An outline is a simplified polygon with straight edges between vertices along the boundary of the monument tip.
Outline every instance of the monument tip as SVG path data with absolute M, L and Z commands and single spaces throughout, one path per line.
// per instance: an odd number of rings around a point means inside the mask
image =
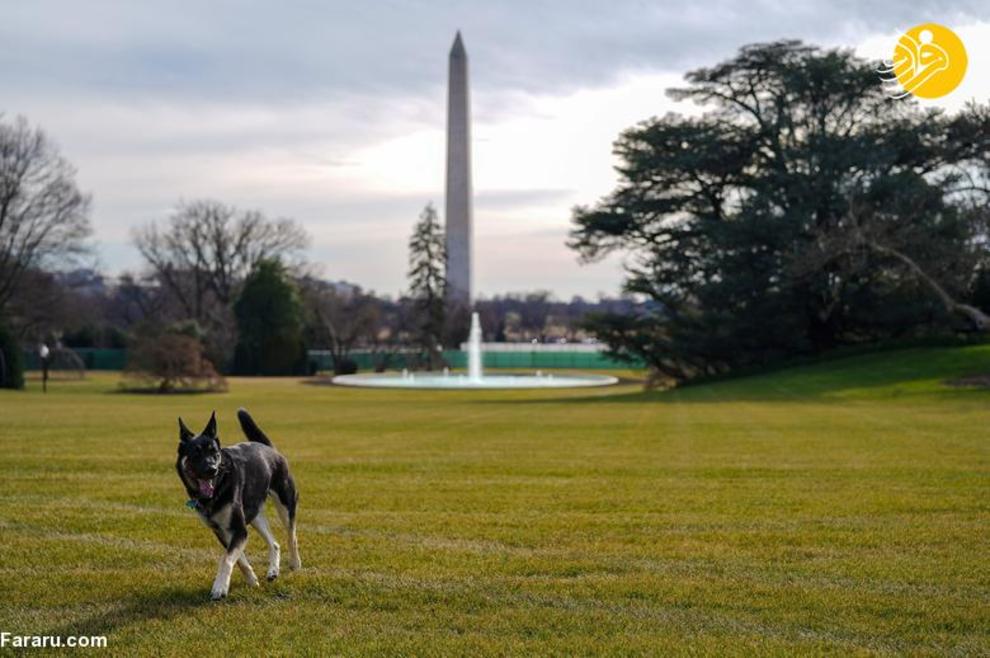
M 456 33 L 454 41 L 450 52 L 451 56 L 462 56 L 466 54 L 466 51 L 464 47 L 462 37 L 459 29 Z

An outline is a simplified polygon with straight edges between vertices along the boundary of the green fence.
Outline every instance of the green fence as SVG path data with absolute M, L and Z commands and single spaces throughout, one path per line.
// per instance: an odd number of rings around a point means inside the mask
M 546 369 L 560 368 L 565 369 L 605 369 L 628 368 L 628 364 L 613 359 L 598 351 L 551 351 L 547 350 L 535 351 L 499 351 L 485 351 L 482 356 L 483 366 L 487 368 Z M 453 367 L 462 368 L 467 366 L 467 354 L 463 351 L 444 352 L 446 358 Z
M 532 369 L 580 369 L 587 370 L 638 367 L 609 358 L 601 351 L 574 351 L 563 348 L 559 350 L 528 350 L 521 344 L 519 351 L 507 350 L 487 351 L 483 353 L 483 367 L 490 368 Z M 74 348 L 73 352 L 79 356 L 87 370 L 122 370 L 126 364 L 126 349 Z M 383 362 L 383 354 L 364 351 L 354 351 L 348 356 L 357 363 L 359 371 L 372 371 Z M 415 353 L 400 353 L 390 354 L 387 360 L 387 369 L 415 368 L 419 362 Z M 328 352 L 321 350 L 309 350 L 310 369 L 332 370 L 332 360 Z M 460 350 L 445 350 L 443 354 L 444 361 L 452 368 L 467 368 L 467 353 Z M 40 361 L 35 351 L 25 351 L 25 368 L 30 369 L 40 369 Z
M 587 370 L 638 367 L 638 364 L 629 364 L 610 358 L 600 351 L 574 351 L 526 350 L 523 345 L 519 351 L 487 351 L 483 353 L 483 368 L 535 369 L 580 369 Z M 382 354 L 356 350 L 348 355 L 356 364 L 360 372 L 373 370 L 381 364 L 385 358 Z M 387 369 L 413 368 L 419 361 L 415 353 L 397 353 L 387 356 Z M 444 350 L 443 358 L 448 367 L 455 368 L 467 368 L 467 352 L 460 350 Z M 308 359 L 319 370 L 333 370 L 332 358 L 328 352 L 320 350 L 310 350 Z
M 70 348 L 81 360 L 86 370 L 122 370 L 126 363 L 126 350 L 122 349 L 96 348 Z M 37 370 L 41 368 L 40 359 L 35 350 L 25 350 L 25 368 Z

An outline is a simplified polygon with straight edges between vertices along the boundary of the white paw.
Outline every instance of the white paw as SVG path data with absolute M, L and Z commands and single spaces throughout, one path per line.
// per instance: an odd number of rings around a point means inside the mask
M 279 575 L 279 568 L 270 568 L 267 573 L 267 581 L 273 581 L 277 579 Z
M 252 573 L 248 578 L 248 585 L 252 587 L 256 587 L 260 586 L 258 578 Z
M 291 570 L 295 571 L 301 569 L 301 560 L 296 557 L 291 559 L 290 560 L 289 565 Z
M 227 595 L 227 590 L 215 586 L 211 591 L 211 600 L 219 600 L 225 598 Z

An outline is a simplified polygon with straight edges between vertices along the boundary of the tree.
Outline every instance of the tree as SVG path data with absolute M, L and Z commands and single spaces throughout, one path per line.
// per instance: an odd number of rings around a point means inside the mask
M 934 327 L 951 327 L 971 314 L 956 301 L 971 288 L 976 264 L 986 261 L 986 233 L 973 218 L 974 196 L 986 193 L 971 183 L 990 145 L 990 122 L 985 109 L 972 107 L 954 117 L 886 97 L 872 65 L 843 50 L 824 50 L 792 40 L 744 47 L 733 60 L 687 74 L 688 86 L 667 92 L 675 99 L 691 100 L 709 109 L 700 117 L 667 116 L 650 119 L 624 132 L 616 143 L 621 183 L 594 207 L 575 208 L 570 244 L 588 261 L 617 250 L 632 253 L 625 290 L 650 301 L 637 316 L 595 315 L 588 324 L 619 354 L 642 357 L 660 373 L 678 380 L 867 340 L 877 340 Z
M 234 335 L 231 307 L 247 274 L 265 259 L 292 260 L 307 246 L 308 238 L 304 230 L 290 219 L 269 219 L 257 211 L 243 211 L 215 201 L 201 200 L 180 204 L 163 226 L 153 222 L 136 230 L 133 237 L 136 246 L 158 281 L 176 302 L 181 318 L 196 319 L 207 332 L 206 341 L 208 353 L 217 362 L 227 362 Z
M 357 369 L 349 355 L 359 343 L 369 347 L 378 347 L 378 335 L 382 328 L 382 304 L 373 296 L 356 287 L 348 290 L 338 290 L 333 284 L 306 278 L 302 283 L 302 297 L 307 313 L 307 325 L 311 338 L 310 345 L 327 349 L 330 353 L 335 374 L 349 374 Z
M 70 272 L 47 271 L 37 268 L 29 268 L 21 274 L 19 283 L 8 301 L 5 312 L 16 321 L 17 338 L 25 345 L 55 339 L 66 332 L 75 330 L 85 325 L 98 323 L 103 313 L 103 294 L 86 288 L 75 277 L 91 270 L 74 270 Z
M 417 326 L 417 341 L 426 356 L 427 368 L 432 369 L 441 366 L 442 356 L 440 350 L 445 330 L 445 259 L 444 234 L 432 203 L 428 203 L 420 215 L 409 242 L 409 269 L 408 276 L 411 296 L 418 317 Z
M 245 276 L 264 259 L 290 259 L 307 247 L 308 235 L 293 220 L 284 218 L 270 220 L 258 211 L 240 211 L 234 207 L 210 200 L 201 200 L 188 203 L 181 203 L 163 227 L 153 222 L 135 231 L 134 241 L 145 261 L 181 302 L 189 317 L 200 319 L 206 315 L 205 303 L 211 294 L 222 304 L 230 304 Z
M 62 157 L 41 129 L 31 129 L 26 119 L 20 116 L 11 123 L 3 122 L 0 115 L 0 314 L 5 307 L 27 271 L 61 264 L 85 251 L 85 241 L 90 233 L 89 209 L 90 199 L 76 187 L 74 167 Z
M 106 301 L 106 321 L 117 326 L 127 327 L 144 322 L 155 322 L 167 317 L 167 295 L 163 294 L 160 286 L 155 285 L 155 279 L 150 276 L 137 276 L 125 272 L 119 278 L 117 284 L 108 293 Z
M 235 371 L 241 374 L 269 375 L 301 374 L 305 369 L 305 350 L 302 339 L 303 313 L 298 291 L 279 260 L 261 260 L 247 278 L 234 307 L 239 336 L 235 352 L 234 363 Z
M 24 388 L 23 356 L 20 344 L 9 331 L 6 327 L 0 324 L 0 388 L 19 389 Z

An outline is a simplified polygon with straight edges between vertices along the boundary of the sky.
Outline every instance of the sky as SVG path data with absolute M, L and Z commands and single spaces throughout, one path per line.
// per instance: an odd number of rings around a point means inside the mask
M 850 48 L 869 58 L 889 57 L 899 33 L 929 20 L 953 28 L 967 46 L 969 69 L 961 87 L 935 104 L 952 109 L 973 98 L 985 102 L 990 94 L 990 3 L 983 1 L 726 1 L 674 2 L 551 0 L 309 2 L 38 0 L 0 0 L 0 113 L 7 119 L 20 114 L 44 129 L 77 168 L 79 186 L 91 195 L 97 265 L 110 274 L 142 268 L 131 238 L 132 227 L 165 219 L 179 201 L 208 198 L 300 222 L 313 237 L 308 256 L 326 279 L 345 279 L 392 296 L 404 290 L 409 233 L 425 203 L 432 201 L 443 212 L 447 54 L 456 30 L 461 29 L 469 57 L 472 108 L 476 295 L 549 289 L 559 298 L 618 294 L 622 277 L 622 257 L 584 266 L 565 245 L 573 206 L 592 204 L 616 185 L 612 143 L 623 129 L 667 111 L 694 112 L 698 109 L 668 100 L 663 90 L 682 83 L 684 72 L 729 58 L 744 44 L 783 38 Z

